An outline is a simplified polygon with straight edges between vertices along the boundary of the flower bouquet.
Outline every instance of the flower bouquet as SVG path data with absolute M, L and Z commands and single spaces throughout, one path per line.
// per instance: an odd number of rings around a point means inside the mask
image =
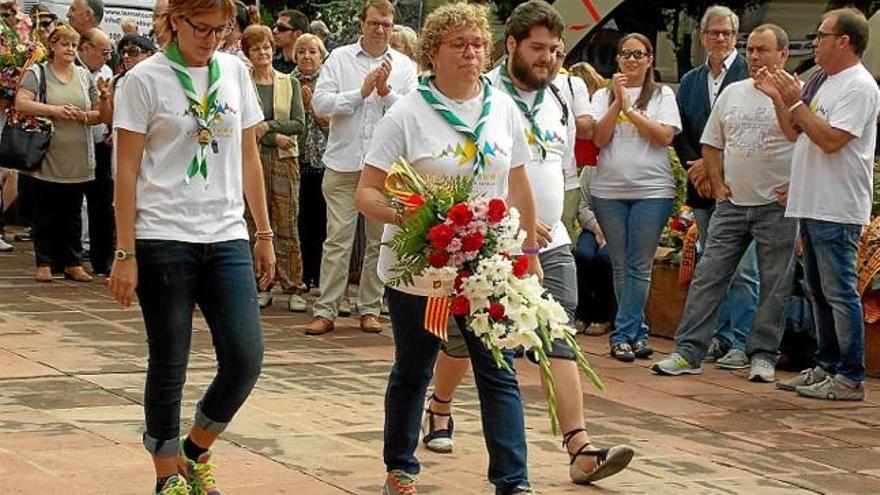
M 15 17 L 16 23 L 13 27 L 0 19 L 0 106 L 7 108 L 12 106 L 20 79 L 28 68 L 35 63 L 42 61 L 45 55 L 42 45 L 37 41 L 30 39 L 31 27 L 30 17 L 20 12 Z
M 520 226 L 519 212 L 498 198 L 470 198 L 473 181 L 470 177 L 426 177 L 418 173 L 404 159 L 392 164 L 385 182 L 391 205 L 397 210 L 403 224 L 387 244 L 398 256 L 390 286 L 413 284 L 416 277 L 428 279 L 429 301 L 425 319 L 425 328 L 444 340 L 449 313 L 464 318 L 467 324 L 463 331 L 472 331 L 488 349 L 498 366 L 511 371 L 501 351 L 523 348 L 535 358 L 544 379 L 551 427 L 557 433 L 556 400 L 548 355 L 554 340 L 565 341 L 574 352 L 577 365 L 598 388 L 603 389 L 602 381 L 589 365 L 574 337 L 575 333 L 562 306 L 546 293 L 537 277 L 529 272 L 529 258 L 517 254 L 526 237 Z

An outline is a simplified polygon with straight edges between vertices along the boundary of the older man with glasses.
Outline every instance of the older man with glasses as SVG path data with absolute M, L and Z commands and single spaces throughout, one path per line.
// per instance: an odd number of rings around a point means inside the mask
M 296 66 L 294 54 L 294 45 L 299 36 L 303 34 L 309 33 L 309 20 L 307 16 L 298 10 L 291 9 L 280 12 L 273 28 L 273 34 L 277 52 L 273 60 L 273 68 L 278 71 L 287 74 L 292 73 Z

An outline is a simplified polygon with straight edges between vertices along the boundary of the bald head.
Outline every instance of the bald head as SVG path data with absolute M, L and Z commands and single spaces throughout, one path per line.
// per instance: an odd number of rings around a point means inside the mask
M 111 41 L 107 34 L 97 28 L 92 28 L 85 32 L 82 37 L 79 51 L 81 60 L 87 67 L 91 71 L 95 71 L 101 68 L 112 57 L 112 46 Z

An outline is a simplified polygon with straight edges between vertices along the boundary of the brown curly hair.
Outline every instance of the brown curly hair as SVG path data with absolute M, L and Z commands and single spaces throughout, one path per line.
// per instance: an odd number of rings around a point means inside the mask
M 463 29 L 476 28 L 486 40 L 490 41 L 485 58 L 487 65 L 491 59 L 491 32 L 488 17 L 488 8 L 481 4 L 458 2 L 440 6 L 428 15 L 419 37 L 419 41 L 416 53 L 416 58 L 422 70 L 433 71 L 432 60 L 444 40 L 447 36 Z

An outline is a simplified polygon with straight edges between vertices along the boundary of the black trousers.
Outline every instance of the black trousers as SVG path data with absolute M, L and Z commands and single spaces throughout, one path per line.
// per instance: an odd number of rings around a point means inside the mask
M 32 226 L 34 213 L 34 184 L 36 179 L 24 173 L 19 173 L 17 187 L 17 208 L 19 217 L 23 225 L 28 226 Z
M 112 175 L 112 147 L 102 143 L 95 143 L 95 149 L 96 167 L 95 180 L 86 184 L 85 193 L 87 200 L 89 240 L 90 249 L 89 256 L 93 271 L 98 274 L 109 274 L 113 258 L 115 230 L 113 205 L 114 185 Z
M 51 182 L 40 179 L 33 179 L 34 203 L 33 234 L 36 263 L 37 267 L 50 266 L 55 271 L 69 267 L 81 265 L 82 251 L 81 235 L 82 227 L 81 212 L 85 183 L 68 184 Z
M 319 287 L 323 243 L 326 237 L 326 204 L 322 193 L 323 169 L 316 169 L 309 167 L 306 163 L 301 163 L 300 200 L 298 226 L 303 268 L 303 282 L 312 287 Z

